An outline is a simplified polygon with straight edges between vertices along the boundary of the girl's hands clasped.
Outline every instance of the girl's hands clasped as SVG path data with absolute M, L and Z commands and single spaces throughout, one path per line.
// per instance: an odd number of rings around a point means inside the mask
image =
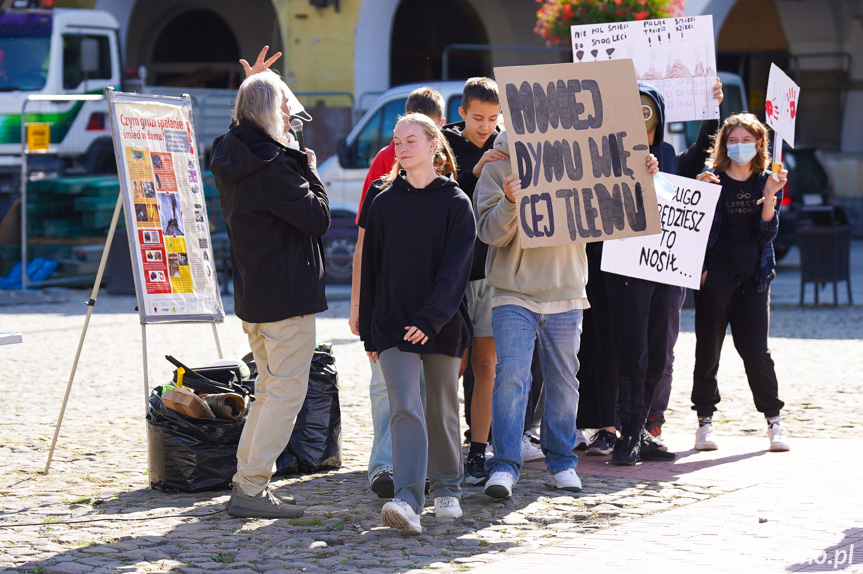
M 407 332 L 404 337 L 404 340 L 409 341 L 415 344 L 418 342 L 423 345 L 428 341 L 428 337 L 422 331 L 416 327 L 412 326 L 408 326 L 404 328 Z

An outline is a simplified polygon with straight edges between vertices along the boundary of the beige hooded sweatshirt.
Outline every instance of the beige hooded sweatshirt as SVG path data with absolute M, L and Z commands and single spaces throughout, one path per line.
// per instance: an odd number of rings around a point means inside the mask
M 478 237 L 490 246 L 486 263 L 487 282 L 495 289 L 495 304 L 519 304 L 535 312 L 557 312 L 589 308 L 585 288 L 588 277 L 587 261 L 584 243 L 579 243 L 523 249 L 520 242 L 516 204 L 508 200 L 503 191 L 504 181 L 512 172 L 510 160 L 499 160 L 486 163 L 476 186 L 474 198 Z M 494 148 L 510 153 L 506 131 L 497 136 Z

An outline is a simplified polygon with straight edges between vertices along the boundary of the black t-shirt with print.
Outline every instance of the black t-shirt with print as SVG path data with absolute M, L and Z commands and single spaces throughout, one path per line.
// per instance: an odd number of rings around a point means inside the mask
M 756 232 L 762 208 L 756 203 L 763 195 L 758 183 L 759 175 L 755 173 L 745 181 L 738 181 L 730 177 L 725 173 L 720 173 L 721 194 L 717 209 L 722 209 L 721 223 L 716 242 L 708 254 L 708 266 L 715 266 L 744 277 L 756 276 L 760 263 L 760 246 Z

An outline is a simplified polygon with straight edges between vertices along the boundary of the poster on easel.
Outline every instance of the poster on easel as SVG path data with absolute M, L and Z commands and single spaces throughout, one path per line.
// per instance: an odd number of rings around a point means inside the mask
M 109 112 L 129 240 L 141 324 L 180 321 L 221 322 L 225 317 L 216 274 L 200 167 L 196 154 L 191 99 L 108 91 Z
M 664 95 L 666 122 L 716 119 L 720 117 L 719 104 L 713 97 L 713 89 L 717 79 L 713 21 L 711 15 L 581 25 L 570 27 L 574 62 L 590 62 L 631 59 L 635 65 L 637 79 L 650 84 Z

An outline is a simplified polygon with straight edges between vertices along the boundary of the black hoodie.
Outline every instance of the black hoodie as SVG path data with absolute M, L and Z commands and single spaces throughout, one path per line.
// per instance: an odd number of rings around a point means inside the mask
M 330 213 L 327 195 L 315 169 L 309 166 L 305 153 L 285 147 L 253 123 L 243 120 L 214 141 L 211 163 L 229 239 L 233 273 L 235 312 L 240 319 L 253 323 L 273 322 L 297 316 L 317 313 L 327 309 L 321 237 L 329 229 Z
M 439 176 L 423 189 L 414 189 L 403 176 L 399 175 L 390 187 L 375 197 L 370 205 L 365 232 L 360 296 L 359 331 L 367 351 L 382 352 L 394 346 L 405 352 L 461 357 L 471 343 L 472 327 L 467 308 L 466 293 L 476 233 L 471 202 L 459 188 L 452 176 Z M 404 340 L 406 326 L 415 326 L 430 338 L 425 345 L 413 344 Z
M 468 140 L 463 134 L 465 127 L 465 121 L 445 125 L 442 130 L 455 156 L 458 170 L 457 177 L 458 185 L 472 201 L 478 178 L 473 175 L 473 169 L 480 160 L 485 152 L 493 148 L 496 137 L 500 132 L 500 128 L 496 127 L 483 146 L 479 147 Z M 470 279 L 471 281 L 485 278 L 485 267 L 488 249 L 488 245 L 477 239 L 475 246 Z
M 659 120 L 654 137 L 654 142 L 650 147 L 650 152 L 658 158 L 660 171 L 693 179 L 703 170 L 709 153 L 710 143 L 710 138 L 719 128 L 719 120 L 703 120 L 696 141 L 689 148 L 678 155 L 672 145 L 664 141 L 665 115 L 664 97 L 653 86 L 645 82 L 638 82 L 639 92 L 653 99 L 659 111 Z

